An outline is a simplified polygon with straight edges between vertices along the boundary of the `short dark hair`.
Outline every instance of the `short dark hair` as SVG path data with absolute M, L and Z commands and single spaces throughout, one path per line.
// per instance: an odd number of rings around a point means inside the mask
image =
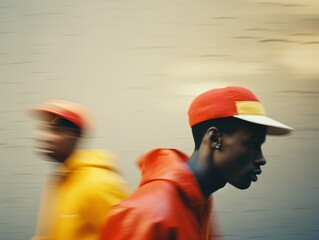
M 73 133 L 77 135 L 81 136 L 82 133 L 81 128 L 72 122 L 64 118 L 60 117 L 58 117 L 58 118 L 55 122 L 56 125 L 60 127 L 64 127 L 68 129 Z
M 230 135 L 236 132 L 242 126 L 247 124 L 248 123 L 240 119 L 233 117 L 227 117 L 225 118 L 219 118 L 205 121 L 197 124 L 192 127 L 192 132 L 195 145 L 195 150 L 198 150 L 201 144 L 203 138 L 208 128 L 212 127 L 216 127 L 221 133 L 224 133 Z

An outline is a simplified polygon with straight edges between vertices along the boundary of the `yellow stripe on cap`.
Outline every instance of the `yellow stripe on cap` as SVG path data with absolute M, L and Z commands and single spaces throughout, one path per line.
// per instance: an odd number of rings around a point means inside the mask
M 263 106 L 260 102 L 254 101 L 238 101 L 236 102 L 237 114 L 240 115 L 259 115 L 266 116 L 266 114 L 265 110 Z

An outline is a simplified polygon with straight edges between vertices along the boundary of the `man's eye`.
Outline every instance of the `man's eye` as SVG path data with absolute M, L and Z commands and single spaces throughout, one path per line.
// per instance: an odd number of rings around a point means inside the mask
M 259 143 L 254 142 L 250 142 L 247 144 L 250 148 L 255 148 L 253 149 L 257 148 L 260 148 L 261 144 Z

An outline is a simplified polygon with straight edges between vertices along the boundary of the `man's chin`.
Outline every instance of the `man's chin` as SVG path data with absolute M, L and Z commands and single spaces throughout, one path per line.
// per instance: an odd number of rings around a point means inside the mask
M 229 183 L 238 189 L 243 190 L 248 189 L 251 185 L 251 181 L 245 181 L 247 182 L 237 183 Z

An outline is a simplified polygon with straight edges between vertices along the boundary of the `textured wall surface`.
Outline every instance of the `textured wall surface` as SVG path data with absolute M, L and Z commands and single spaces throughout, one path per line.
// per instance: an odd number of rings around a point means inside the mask
M 258 239 L 284 240 L 289 239 L 319 239 L 319 187 L 318 174 L 319 108 L 319 2 L 315 0 L 206 0 L 202 1 L 176 0 L 97 0 L 85 1 L 55 0 L 0 0 L 0 13 L 0 171 L 0 239 L 13 240 L 27 239 L 32 236 L 42 185 L 52 165 L 33 152 L 35 122 L 28 116 L 27 109 L 51 98 L 60 98 L 77 102 L 87 106 L 95 117 L 97 125 L 95 133 L 87 139 L 86 147 L 110 149 L 118 155 L 118 166 L 134 190 L 139 182 L 139 172 L 135 163 L 138 156 L 153 147 L 174 147 L 191 154 L 193 145 L 187 121 L 187 108 L 195 95 L 212 87 L 223 85 L 241 85 L 252 89 L 263 102 L 269 115 L 295 128 L 295 132 L 289 137 L 269 137 L 264 147 L 264 153 L 268 161 L 260 178 L 249 190 L 241 191 L 228 186 L 215 194 L 215 205 L 225 240 Z

